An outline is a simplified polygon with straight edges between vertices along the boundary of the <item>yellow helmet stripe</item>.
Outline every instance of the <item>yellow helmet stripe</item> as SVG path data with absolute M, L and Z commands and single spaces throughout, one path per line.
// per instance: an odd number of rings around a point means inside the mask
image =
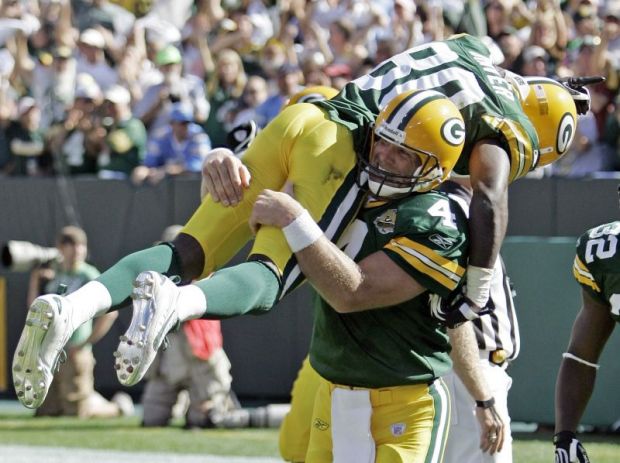
M 407 125 L 420 108 L 426 104 L 437 99 L 444 98 L 446 97 L 437 91 L 430 91 L 418 92 L 413 92 L 409 97 L 405 98 L 397 105 L 389 116 L 386 121 L 401 130 L 404 130 Z
M 549 78 L 536 76 L 537 77 L 527 77 L 526 80 L 528 84 L 528 85 L 541 84 L 548 84 L 557 86 L 561 88 L 566 88 L 563 84 L 553 79 Z
M 429 276 L 450 290 L 455 289 L 458 284 L 465 273 L 465 268 L 459 265 L 457 261 L 447 259 L 428 247 L 404 237 L 400 237 L 390 241 L 385 247 L 395 252 L 408 262 L 412 267 Z
M 574 260 L 573 269 L 573 274 L 575 278 L 579 283 L 590 287 L 597 292 L 601 292 L 600 288 L 587 268 L 581 261 L 577 255 Z

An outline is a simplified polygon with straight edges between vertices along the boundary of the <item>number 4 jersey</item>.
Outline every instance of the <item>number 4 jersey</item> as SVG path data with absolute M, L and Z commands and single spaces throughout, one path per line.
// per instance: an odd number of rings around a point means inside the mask
M 493 139 L 500 143 L 509 154 L 511 164 L 510 181 L 520 178 L 537 166 L 539 156 L 537 136 L 533 126 L 523 111 L 517 93 L 492 62 L 488 48 L 478 38 L 467 35 L 459 35 L 445 41 L 429 43 L 415 47 L 392 57 L 375 67 L 371 72 L 348 83 L 340 93 L 330 100 L 314 103 L 328 111 L 331 119 L 344 125 L 353 132 L 356 150 L 362 154 L 367 144 L 368 128 L 383 107 L 398 94 L 413 89 L 433 89 L 447 96 L 460 110 L 466 125 L 466 144 L 454 170 L 461 174 L 467 174 L 469 157 L 476 143 L 485 139 Z
M 450 370 L 449 343 L 445 331 L 431 315 L 428 300 L 429 291 L 444 297 L 457 288 L 464 276 L 467 259 L 467 243 L 468 223 L 464 212 L 455 200 L 442 193 L 433 191 L 386 203 L 369 203 L 347 229 L 336 245 L 357 262 L 374 252 L 382 251 L 397 265 L 428 291 L 408 301 L 393 306 L 344 314 L 337 313 L 324 299 L 317 299 L 313 334 L 310 351 L 310 361 L 315 370 L 323 377 L 336 384 L 373 388 L 429 383 Z
M 616 253 L 620 231 L 620 221 L 610 223 L 601 225 L 589 230 L 580 237 L 577 243 L 577 251 L 573 267 L 573 274 L 582 287 L 586 291 L 596 300 L 611 307 L 611 316 L 620 323 L 620 254 Z

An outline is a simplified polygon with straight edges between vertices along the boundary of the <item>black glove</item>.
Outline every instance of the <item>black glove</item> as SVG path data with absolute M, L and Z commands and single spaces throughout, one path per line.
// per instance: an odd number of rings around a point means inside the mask
M 571 77 L 560 81 L 569 91 L 575 103 L 577 112 L 580 115 L 586 114 L 590 108 L 590 97 L 588 89 L 584 86 L 589 85 L 597 84 L 604 81 L 605 77 L 596 76 L 591 77 Z
M 554 435 L 553 441 L 555 446 L 555 463 L 590 463 L 590 460 L 583 446 L 576 437 L 575 433 L 568 431 L 563 431 Z
M 227 135 L 227 145 L 237 155 L 246 150 L 255 137 L 258 131 L 256 123 L 252 120 L 235 126 Z
M 446 299 L 440 297 L 434 294 L 430 296 L 430 304 L 432 316 L 438 320 L 444 325 L 449 328 L 456 328 L 464 323 L 478 318 L 484 315 L 492 313 L 495 307 L 491 299 L 486 306 L 478 311 L 472 302 L 467 297 L 459 293 L 455 293 L 457 294 Z

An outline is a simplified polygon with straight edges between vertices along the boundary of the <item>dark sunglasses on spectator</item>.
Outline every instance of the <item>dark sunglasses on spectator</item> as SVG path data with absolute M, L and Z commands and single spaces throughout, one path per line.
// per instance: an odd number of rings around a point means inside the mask
M 617 17 L 612 15 L 609 15 L 605 16 L 605 21 L 608 22 L 620 23 L 620 18 Z

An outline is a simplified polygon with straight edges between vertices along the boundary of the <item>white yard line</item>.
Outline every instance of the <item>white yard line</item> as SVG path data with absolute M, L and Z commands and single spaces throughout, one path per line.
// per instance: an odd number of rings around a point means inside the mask
M 280 459 L 265 457 L 241 457 L 187 454 L 112 451 L 77 448 L 0 445 L 0 463 L 30 463 L 34 462 L 57 463 L 83 463 L 87 462 L 106 463 L 118 463 L 122 462 L 141 463 L 282 463 Z

